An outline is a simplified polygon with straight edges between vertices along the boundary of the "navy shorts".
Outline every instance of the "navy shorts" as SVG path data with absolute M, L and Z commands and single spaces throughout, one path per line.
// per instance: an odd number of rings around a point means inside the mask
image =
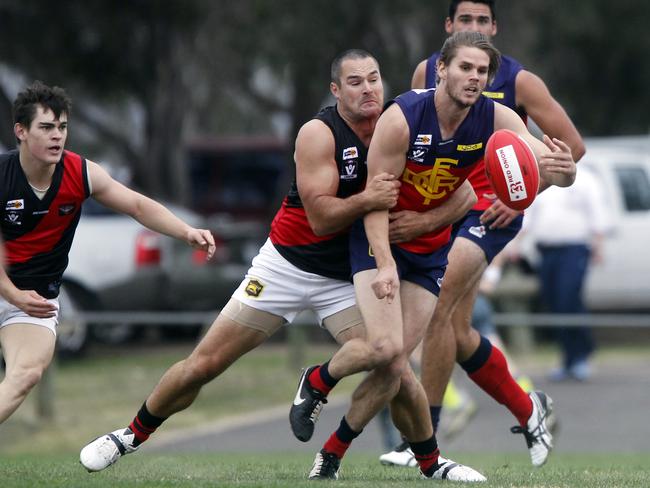
M 519 215 L 506 228 L 492 229 L 480 223 L 479 218 L 483 212 L 476 210 L 470 210 L 463 219 L 454 224 L 452 232 L 452 238 L 461 237 L 468 239 L 477 244 L 485 253 L 488 264 L 492 261 L 495 256 L 515 237 L 522 227 L 523 219 L 523 215 Z
M 395 245 L 391 245 L 392 254 L 396 262 L 399 279 L 414 283 L 421 286 L 438 297 L 448 261 L 447 256 L 451 246 L 451 242 L 431 253 L 425 254 L 413 253 Z M 375 259 L 371 252 L 362 219 L 353 224 L 350 234 L 350 254 L 352 275 L 368 269 L 377 269 Z

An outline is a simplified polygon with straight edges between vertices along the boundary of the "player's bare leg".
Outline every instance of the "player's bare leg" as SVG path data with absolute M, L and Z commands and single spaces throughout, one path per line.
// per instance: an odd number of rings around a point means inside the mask
M 471 327 L 471 308 L 481 276 L 487 264 L 483 250 L 466 239 L 456 238 L 449 254 L 449 263 L 443 280 L 439 299 L 430 324 L 424 336 L 421 377 L 431 409 L 435 416 L 439 414 L 445 389 L 451 376 L 457 355 L 456 327 L 464 330 Z M 468 315 L 466 306 L 459 309 L 461 302 L 470 306 Z M 432 421 L 437 425 L 437 418 Z M 465 241 L 470 246 L 465 246 Z
M 299 440 L 306 442 L 312 437 L 315 424 L 328 394 L 338 381 L 344 377 L 362 371 L 369 371 L 376 368 L 387 368 L 387 372 L 390 376 L 379 387 L 377 395 L 381 396 L 392 390 L 396 391 L 397 386 L 390 384 L 398 382 L 401 371 L 395 369 L 395 361 L 403 352 L 401 301 L 398 295 L 390 305 L 386 300 L 378 300 L 370 285 L 376 273 L 376 268 L 354 274 L 354 279 L 357 302 L 363 316 L 365 327 L 365 337 L 352 339 L 345 343 L 334 355 L 330 361 L 318 366 L 313 366 L 303 371 L 299 381 L 297 392 L 290 410 L 289 417 L 292 431 Z M 388 401 L 381 398 L 381 403 Z
M 0 329 L 0 343 L 6 365 L 5 376 L 0 385 L 0 423 L 4 422 L 22 403 L 28 394 L 39 381 L 52 360 L 56 341 L 54 333 L 46 327 L 32 324 L 10 324 Z
M 221 313 L 188 358 L 173 365 L 163 376 L 129 426 L 98 438 L 84 447 L 80 455 L 80 461 L 88 471 L 99 471 L 115 463 L 121 456 L 135 451 L 169 416 L 190 406 L 198 394 L 202 386 L 221 374 L 236 360 L 268 339 L 268 334 L 238 323 Z M 283 318 L 266 312 L 254 311 L 259 321 L 266 320 L 270 330 L 274 331 L 284 322 Z
M 382 366 L 372 371 L 354 392 L 348 413 L 344 416 L 338 429 L 332 434 L 316 457 L 313 467 L 309 475 L 310 479 L 337 479 L 341 459 L 353 440 L 379 411 L 386 406 L 387 398 L 392 395 L 391 410 L 396 425 L 409 441 L 422 472 L 426 477 L 438 479 L 444 476 L 450 480 L 473 481 L 485 481 L 484 477 L 470 468 L 458 464 L 440 457 L 431 422 L 426 395 L 408 362 L 409 356 L 419 343 L 432 315 L 435 304 L 435 297 L 428 291 L 418 285 L 405 281 L 401 285 L 400 293 L 402 302 L 403 340 L 404 347 L 401 354 L 388 366 Z M 365 313 L 363 299 L 368 297 L 359 298 L 360 309 Z

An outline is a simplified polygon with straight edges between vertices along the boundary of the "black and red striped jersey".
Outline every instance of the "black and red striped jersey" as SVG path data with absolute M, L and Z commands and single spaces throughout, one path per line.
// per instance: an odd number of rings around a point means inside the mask
M 271 225 L 270 239 L 280 254 L 295 266 L 305 271 L 336 279 L 350 280 L 348 229 L 324 236 L 316 236 L 310 226 L 294 179 L 289 194 L 285 198 Z M 335 140 L 335 159 L 339 174 L 339 182 L 336 197 L 345 198 L 357 193 L 364 188 L 367 176 L 367 148 L 354 132 L 340 116 L 335 106 L 329 106 L 320 111 L 314 118 L 322 121 L 330 128 Z
M 18 151 L 12 151 L 0 156 L 0 203 L 2 211 L 0 224 L 4 241 L 9 276 L 14 285 L 21 289 L 33 289 L 46 298 L 54 298 L 58 295 L 61 279 L 68 263 L 68 256 L 80 215 L 82 203 L 90 195 L 86 160 L 80 156 L 69 151 L 64 151 L 61 161 L 56 165 L 51 184 L 42 200 L 38 198 L 30 186 L 20 163 Z

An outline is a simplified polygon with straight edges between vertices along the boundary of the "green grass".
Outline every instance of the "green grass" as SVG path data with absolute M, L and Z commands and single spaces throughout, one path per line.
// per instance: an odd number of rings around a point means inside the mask
M 0 460 L 0 483 L 3 488 L 24 487 L 187 487 L 313 487 L 315 483 L 305 480 L 312 460 L 312 454 L 285 454 L 153 455 L 143 454 L 132 455 L 104 472 L 88 474 L 78 465 L 76 456 L 50 455 L 27 455 L 4 457 Z M 488 478 L 488 483 L 481 486 L 508 487 L 549 487 L 630 488 L 650 486 L 647 455 L 565 455 L 554 458 L 550 464 L 541 469 L 532 469 L 525 455 L 462 455 L 462 461 L 482 471 Z M 351 453 L 345 460 L 338 485 L 349 487 L 372 488 L 403 486 L 426 486 L 427 481 L 419 479 L 416 469 L 383 467 L 378 464 L 376 457 Z
M 79 360 L 62 362 L 55 366 L 53 375 L 54 395 L 54 419 L 46 421 L 39 420 L 35 414 L 36 391 L 28 399 L 8 421 L 0 426 L 0 454 L 78 452 L 79 447 L 98 435 L 128 424 L 167 368 L 187 355 L 192 349 L 188 347 L 129 349 L 118 354 L 93 354 Z M 215 421 L 227 415 L 246 413 L 260 406 L 250 398 L 264 398 L 265 406 L 284 405 L 293 397 L 300 369 L 291 368 L 285 346 L 265 345 L 244 356 L 220 377 L 205 386 L 192 407 L 172 417 L 165 424 L 165 432 L 191 427 L 202 423 Z M 312 364 L 326 360 L 335 350 L 332 345 L 318 346 L 309 345 L 305 349 L 304 364 Z M 337 393 L 349 394 L 359 379 L 351 378 L 337 388 Z M 9 444 L 5 439 L 13 439 Z

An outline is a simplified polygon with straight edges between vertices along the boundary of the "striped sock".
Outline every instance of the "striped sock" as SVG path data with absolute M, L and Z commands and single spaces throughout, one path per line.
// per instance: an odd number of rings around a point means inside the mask
M 329 361 L 327 362 L 315 368 L 310 374 L 308 379 L 311 386 L 315 389 L 326 395 L 335 387 L 339 380 L 332 377 L 328 371 Z
M 437 466 L 438 465 L 439 451 L 435 435 L 430 438 L 421 442 L 409 442 L 410 446 L 423 474 L 426 476 L 430 477 Z
M 330 436 L 330 437 L 326 442 L 323 447 L 324 450 L 335 455 L 340 459 L 344 456 L 352 441 L 362 433 L 360 432 L 353 431 L 343 416 L 339 428 Z
M 138 413 L 129 426 L 129 428 L 134 434 L 135 437 L 133 445 L 136 446 L 147 440 L 149 436 L 167 419 L 154 416 L 148 411 L 145 401 Z

